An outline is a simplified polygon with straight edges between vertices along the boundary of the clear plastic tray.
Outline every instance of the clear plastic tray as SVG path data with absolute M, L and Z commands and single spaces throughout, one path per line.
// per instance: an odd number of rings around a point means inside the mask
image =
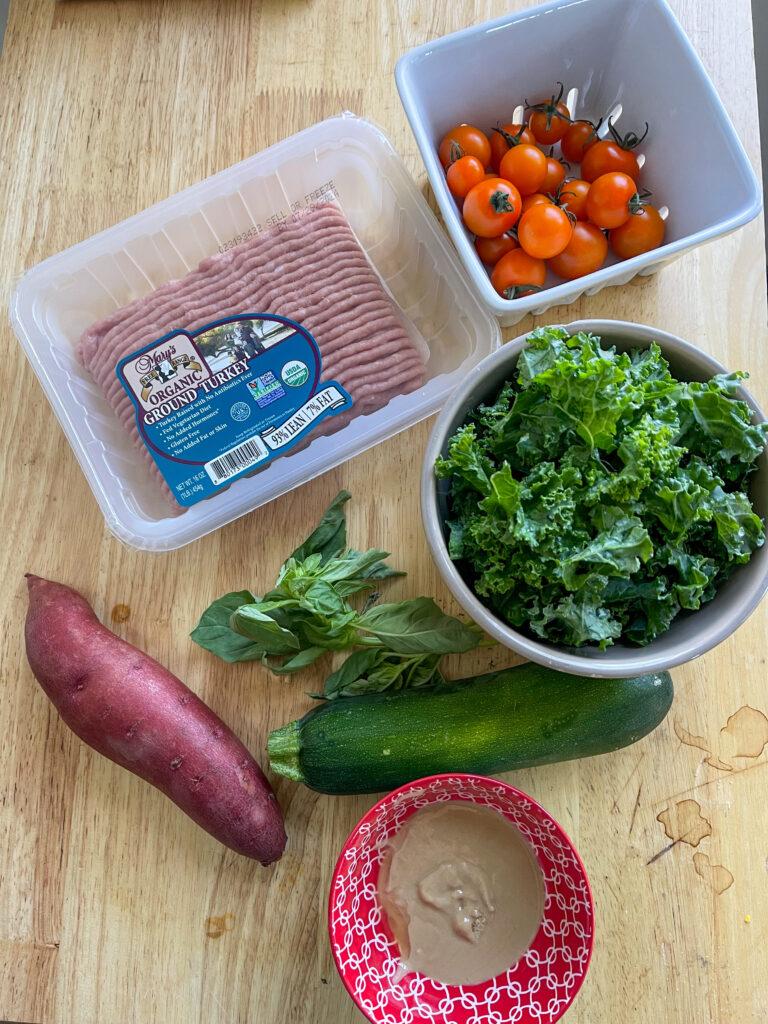
M 22 278 L 11 300 L 11 322 L 100 505 L 109 529 L 128 546 L 153 551 L 171 550 L 188 543 L 283 494 L 435 412 L 469 368 L 501 344 L 499 325 L 474 295 L 455 254 L 395 150 L 380 128 L 347 112 L 317 124 L 35 266 Z M 332 436 L 319 436 L 297 454 L 275 460 L 255 475 L 238 479 L 226 489 L 174 516 L 137 450 L 95 382 L 75 358 L 74 349 L 82 333 L 90 324 L 196 267 L 202 259 L 231 246 L 241 236 L 318 199 L 338 202 L 367 256 L 407 321 L 429 349 L 425 383 L 418 391 L 392 399 L 382 410 L 356 418 Z

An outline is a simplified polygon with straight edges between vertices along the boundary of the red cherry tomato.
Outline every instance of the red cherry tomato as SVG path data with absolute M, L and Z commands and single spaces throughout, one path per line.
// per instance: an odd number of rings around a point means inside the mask
M 513 184 L 500 177 L 485 179 L 470 189 L 465 198 L 462 213 L 465 224 L 474 234 L 483 237 L 497 237 L 509 231 L 517 222 L 520 217 L 522 200 L 518 191 Z
M 633 179 L 622 172 L 609 172 L 598 177 L 592 183 L 586 199 L 588 219 L 599 227 L 609 229 L 617 227 L 622 224 L 631 216 L 631 202 L 637 194 L 637 188 Z
M 573 231 L 573 226 L 566 212 L 554 204 L 542 204 L 533 205 L 521 216 L 518 227 L 518 240 L 520 245 L 529 255 L 545 260 L 557 255 L 569 244 Z
M 555 195 L 557 203 L 566 208 L 580 221 L 587 220 L 586 203 L 587 195 L 591 186 L 583 179 L 567 179 L 561 185 Z
M 484 178 L 486 172 L 484 166 L 478 158 L 470 155 L 465 155 L 449 165 L 446 172 L 446 178 L 448 187 L 452 194 L 458 198 L 464 198 L 469 190 Z
M 491 275 L 491 282 L 496 291 L 505 298 L 512 299 L 540 290 L 544 283 L 546 276 L 546 265 L 544 261 L 530 256 L 523 250 L 519 248 L 508 253 L 497 262 Z
M 487 238 L 477 237 L 475 241 L 475 249 L 479 257 L 483 263 L 490 266 L 494 266 L 502 257 L 513 250 L 518 248 L 518 242 L 511 235 L 506 234 L 493 238 Z
M 541 150 L 535 146 L 522 144 L 512 147 L 502 157 L 499 168 L 499 176 L 514 184 L 522 196 L 528 195 L 541 190 L 541 186 L 547 174 L 547 158 Z
M 588 120 L 579 120 L 573 122 L 569 125 L 560 141 L 562 154 L 566 160 L 577 164 L 581 162 L 586 152 L 598 142 L 597 127 Z
M 658 247 L 662 242 L 665 231 L 665 224 L 655 207 L 645 204 L 638 212 L 630 216 L 624 223 L 609 232 L 609 242 L 612 250 L 622 259 L 627 259 Z
M 483 165 L 484 168 L 489 166 L 491 155 L 490 143 L 486 135 L 479 129 L 471 125 L 464 124 L 455 127 L 444 136 L 440 144 L 438 152 L 439 158 L 444 168 L 461 156 L 470 155 L 477 157 Z
M 491 148 L 491 166 L 498 172 L 501 159 L 513 144 L 527 144 L 534 145 L 536 141 L 531 131 L 526 125 L 514 124 L 507 124 L 493 130 L 489 135 L 489 140 Z M 512 143 L 507 139 L 514 140 Z
M 604 262 L 608 251 L 608 243 L 603 231 L 589 222 L 581 221 L 574 226 L 571 240 L 563 251 L 548 261 L 548 266 L 560 277 L 571 280 L 593 272 L 600 268 Z

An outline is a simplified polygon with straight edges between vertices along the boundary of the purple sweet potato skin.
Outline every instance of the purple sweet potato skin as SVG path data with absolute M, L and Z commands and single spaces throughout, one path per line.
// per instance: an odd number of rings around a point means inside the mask
M 90 747 L 155 786 L 212 836 L 236 852 L 267 864 L 279 859 L 285 847 L 286 835 L 279 806 L 267 779 L 244 745 L 213 711 L 167 669 L 102 626 L 86 599 L 69 587 L 28 573 L 29 603 L 25 632 L 27 658 L 33 673 L 66 724 Z

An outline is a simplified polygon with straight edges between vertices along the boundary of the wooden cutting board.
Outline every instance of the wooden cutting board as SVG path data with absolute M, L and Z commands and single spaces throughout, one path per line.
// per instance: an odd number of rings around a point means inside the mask
M 409 575 L 390 584 L 391 599 L 429 594 L 456 611 L 430 560 L 419 523 L 418 478 L 428 421 L 196 543 L 162 557 L 126 550 L 107 532 L 91 492 L 6 321 L 2 321 L 0 426 L 3 497 L 0 759 L 0 1018 L 42 1024 L 231 1024 L 344 1024 L 362 1020 L 337 977 L 327 937 L 326 908 L 330 875 L 343 840 L 374 797 L 322 797 L 282 779 L 275 782 L 290 836 L 286 856 L 268 870 L 222 848 L 152 789 L 87 749 L 66 730 L 31 676 L 23 652 L 24 572 L 33 571 L 78 587 L 111 628 L 170 667 L 210 704 L 263 760 L 267 732 L 306 711 L 321 674 L 286 682 L 255 665 L 224 666 L 193 645 L 187 635 L 209 600 L 231 589 L 262 588 L 340 487 L 350 489 L 349 536 L 355 547 L 386 546 Z M 113 3 L 12 0 L 0 71 L 0 304 L 6 309 L 16 281 L 26 267 L 316 121 L 347 108 L 382 125 L 422 189 L 427 179 L 394 86 L 393 67 L 401 52 L 436 36 L 526 5 L 524 0 L 459 0 L 450 4 L 386 0 L 365 5 L 349 0 L 117 0 Z M 764 951 L 768 942 L 768 836 L 765 825 L 768 608 L 764 605 L 718 649 L 674 672 L 677 694 L 671 715 L 652 736 L 612 755 L 506 775 L 547 807 L 575 840 L 594 886 L 597 928 L 594 958 L 585 984 L 567 1018 L 569 1023 L 740 1024 L 765 1021 L 768 993 Z M 658 275 L 594 295 L 505 331 L 507 339 L 541 322 L 588 317 L 637 319 L 689 338 L 732 367 L 751 370 L 750 389 L 768 409 L 766 282 L 762 222 L 688 254 Z M 756 169 L 759 153 L 749 0 L 670 0 L 725 103 Z M 513 655 L 497 649 L 451 661 L 453 674 L 514 663 Z M 699 153 L 679 155 L 699 168 L 708 161 L 705 124 Z M 686 116 L 678 97 L 670 97 L 668 117 Z

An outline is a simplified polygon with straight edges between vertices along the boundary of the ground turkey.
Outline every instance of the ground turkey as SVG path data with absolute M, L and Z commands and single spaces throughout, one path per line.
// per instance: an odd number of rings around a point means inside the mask
M 423 359 L 339 208 L 327 202 L 301 212 L 285 223 L 254 236 L 229 251 L 203 260 L 197 269 L 118 310 L 86 329 L 76 349 L 77 357 L 96 380 L 124 426 L 142 451 L 149 471 L 167 497 L 174 513 L 182 513 L 139 435 L 132 402 L 115 375 L 118 361 L 177 329 L 193 332 L 215 320 L 244 313 L 274 313 L 301 323 L 316 339 L 322 358 L 321 381 L 336 380 L 353 396 L 354 406 L 349 410 L 323 420 L 313 435 L 335 432 L 356 415 L 373 412 L 387 404 L 396 395 L 408 393 L 424 384 L 425 368 Z

